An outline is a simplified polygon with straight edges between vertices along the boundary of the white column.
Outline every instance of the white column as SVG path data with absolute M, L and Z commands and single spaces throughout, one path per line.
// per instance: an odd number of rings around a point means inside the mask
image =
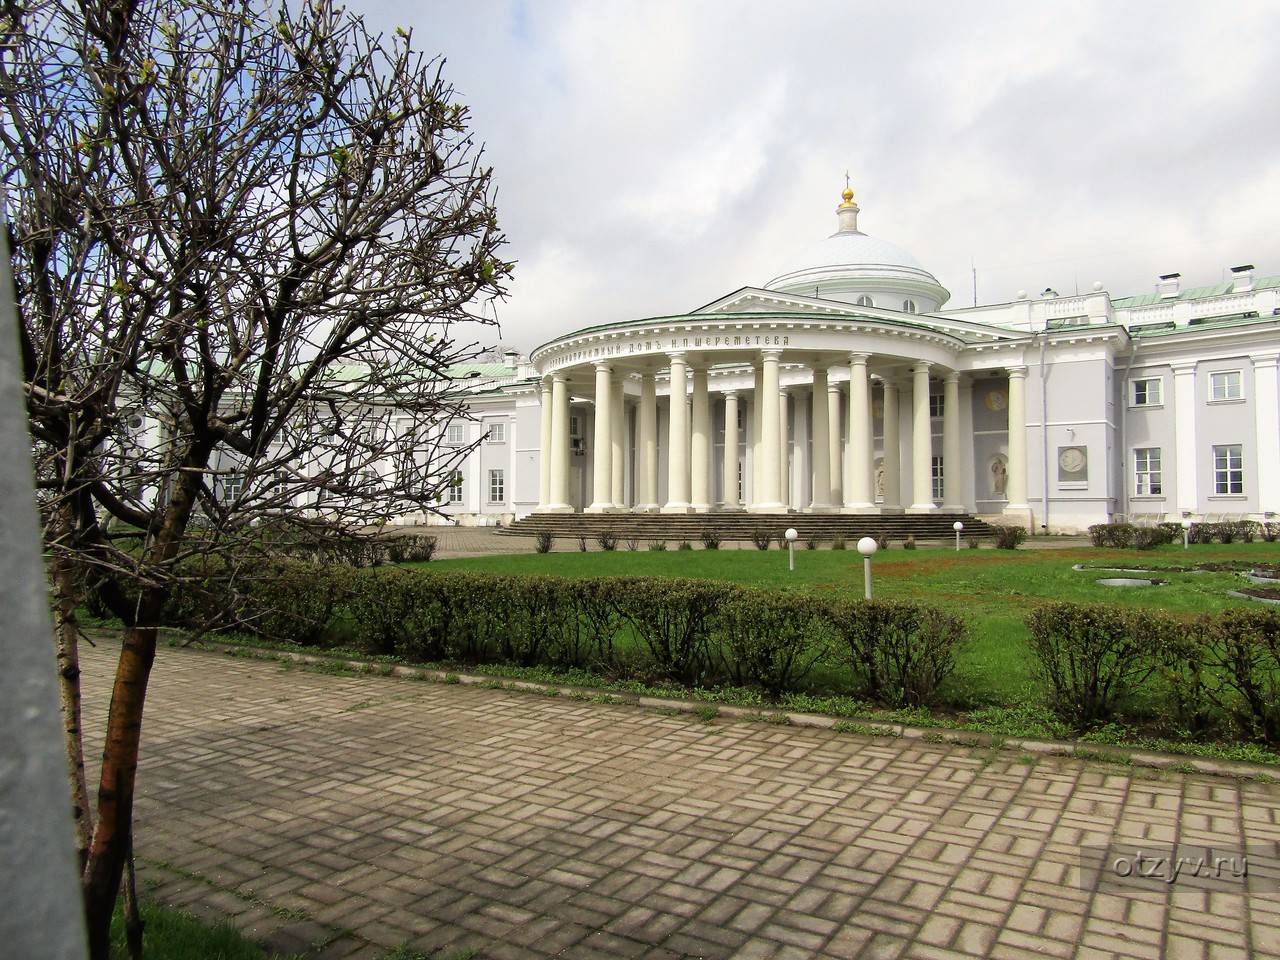
M 637 497 L 637 510 L 656 511 L 658 507 L 657 499 L 658 491 L 657 408 L 656 397 L 656 378 L 653 372 L 643 372 L 641 382 L 641 397 L 639 413 L 640 446 L 638 460 L 638 469 L 640 488 Z
M 929 404 L 929 363 L 917 362 L 914 367 L 912 436 L 913 448 L 913 475 L 911 512 L 932 512 L 935 508 L 932 493 L 932 431 Z
M 791 504 L 790 465 L 790 396 L 786 389 L 780 387 L 779 400 L 779 498 L 784 506 L 789 508 Z
M 944 488 L 943 509 L 952 512 L 963 512 L 960 419 L 960 405 L 959 374 L 953 371 L 946 376 L 944 383 L 943 412 L 943 474 Z
M 843 400 L 839 386 L 828 381 L 828 425 L 829 435 L 828 440 L 830 475 L 830 496 L 832 505 L 836 506 L 843 503 L 843 467 L 844 455 L 841 426 L 842 422 Z
M 573 508 L 569 500 L 569 396 L 565 373 L 555 373 L 552 379 L 552 403 L 553 413 L 551 458 L 550 495 L 551 502 L 546 509 L 551 512 L 572 512 Z
M 539 510 L 549 505 L 551 497 L 553 412 L 552 399 L 552 385 L 550 377 L 545 377 L 541 380 L 540 405 L 541 419 L 539 457 Z
M 611 405 L 613 417 L 611 433 L 611 475 L 612 483 L 611 500 L 615 508 L 622 508 L 626 506 L 625 492 L 626 470 L 626 440 L 627 426 L 624 383 L 620 378 L 614 378 Z
M 687 512 L 690 506 L 689 495 L 690 474 L 689 469 L 689 423 L 687 373 L 685 354 L 678 352 L 670 354 L 669 401 L 668 501 L 662 509 L 667 512 Z
M 902 501 L 901 468 L 901 454 L 899 389 L 898 384 L 883 380 L 883 442 L 884 446 L 883 467 L 883 498 L 882 508 L 900 509 Z
M 1026 429 L 1026 398 L 1025 391 L 1027 367 L 1009 367 L 1008 447 L 1009 453 L 1006 512 L 1017 512 L 1019 520 L 1025 520 L 1030 527 L 1032 520 L 1027 514 L 1030 508 L 1027 501 L 1028 485 Z
M 868 355 L 853 353 L 850 357 L 849 416 L 848 420 L 849 446 L 849 467 L 845 480 L 845 507 L 857 511 L 869 511 L 873 509 L 871 482 L 871 441 L 869 387 L 867 368 Z
M 813 368 L 813 387 L 810 400 L 811 411 L 810 418 L 812 485 L 811 510 L 824 510 L 831 507 L 830 413 L 828 395 L 828 368 L 816 364 Z
M 1262 513 L 1280 513 L 1280 381 L 1280 355 L 1273 353 L 1250 357 L 1253 364 L 1256 414 L 1256 485 L 1259 492 L 1258 505 Z M 1276 517 L 1263 517 L 1273 523 Z
M 596 362 L 595 367 L 595 399 L 593 445 L 593 499 L 591 505 L 586 508 L 586 512 L 597 513 L 612 509 L 612 432 L 613 422 L 611 365 L 606 362 Z
M 776 512 L 784 509 L 780 497 L 780 468 L 777 462 L 781 447 L 779 416 L 779 404 L 780 374 L 779 370 L 780 350 L 763 350 L 762 355 L 762 371 L 759 390 L 760 432 L 759 447 L 762 463 L 757 471 L 762 487 L 760 494 L 756 499 L 756 508 L 762 511 Z
M 763 406 L 761 401 L 763 376 L 761 364 L 757 361 L 753 366 L 753 391 L 750 403 L 751 425 L 751 486 L 750 495 L 747 499 L 751 509 L 763 501 L 763 486 L 761 466 L 764 460 L 761 450 L 762 424 L 762 412 Z
M 693 368 L 690 468 L 690 498 L 694 512 L 708 512 L 711 507 L 711 462 L 713 446 L 712 426 L 708 392 L 708 371 L 705 365 Z
M 740 505 L 738 490 L 739 459 L 738 394 L 732 390 L 725 394 L 724 408 L 725 412 L 725 425 L 723 463 L 723 472 L 724 478 L 722 503 L 726 509 L 738 509 Z

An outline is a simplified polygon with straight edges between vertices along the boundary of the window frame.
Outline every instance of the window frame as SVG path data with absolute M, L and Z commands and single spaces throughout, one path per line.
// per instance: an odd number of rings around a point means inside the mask
M 466 443 L 466 423 L 451 423 L 446 426 L 445 444 L 452 446 L 460 446 Z
M 1208 402 L 1213 403 L 1233 402 L 1245 400 L 1243 369 L 1233 369 L 1235 370 L 1213 371 L 1209 372 L 1208 377 L 1209 393 Z M 1219 385 L 1225 387 L 1220 396 L 1218 389 Z
M 502 444 L 506 443 L 506 421 L 494 421 L 486 423 L 487 431 L 487 442 L 490 444 Z
M 943 456 L 931 456 L 931 489 L 932 499 L 937 502 L 942 502 L 945 498 L 945 465 Z
M 1243 444 L 1232 444 L 1212 445 L 1214 483 L 1214 493 L 1218 496 L 1244 496 Z
M 1130 407 L 1152 407 L 1163 406 L 1163 376 L 1134 378 L 1130 380 L 1129 403 Z M 1155 385 L 1155 395 L 1153 400 L 1150 386 Z M 1143 387 L 1143 396 L 1139 397 L 1139 387 Z
M 945 394 L 941 393 L 930 393 L 928 398 L 929 412 L 930 419 L 943 419 L 945 415 Z
M 446 502 L 449 504 L 460 504 L 464 502 L 464 477 L 461 469 L 455 469 L 451 473 L 447 483 L 447 491 Z
M 1144 447 L 1142 448 L 1133 448 L 1133 462 L 1134 496 L 1163 496 L 1162 465 L 1162 447 Z
M 488 476 L 488 504 L 493 505 L 506 504 L 505 491 L 505 473 L 503 468 L 490 468 Z

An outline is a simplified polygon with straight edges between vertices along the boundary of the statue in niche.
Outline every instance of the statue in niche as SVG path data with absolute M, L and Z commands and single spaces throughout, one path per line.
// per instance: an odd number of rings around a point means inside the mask
M 1007 462 L 1003 456 L 998 455 L 993 458 L 991 467 L 992 479 L 992 494 L 998 497 L 1005 497 L 1007 486 Z
M 884 462 L 882 458 L 875 461 L 874 478 L 875 493 L 878 499 L 883 499 L 885 492 L 885 477 Z

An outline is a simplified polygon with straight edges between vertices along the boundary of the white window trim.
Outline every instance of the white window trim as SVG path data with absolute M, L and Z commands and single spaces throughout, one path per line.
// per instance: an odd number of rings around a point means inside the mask
M 1155 377 L 1137 377 L 1129 380 L 1129 407 L 1134 408 L 1156 408 L 1164 406 L 1164 392 L 1163 377 L 1157 376 Z M 1147 400 L 1139 402 L 1137 395 L 1137 389 L 1139 383 L 1156 383 L 1160 399 L 1156 401 Z
M 1208 403 L 1229 403 L 1242 402 L 1245 398 L 1243 369 L 1214 371 L 1208 374 Z M 1234 396 L 1226 396 L 1216 397 L 1214 388 L 1215 382 L 1215 377 L 1229 377 L 1234 374 L 1237 379 L 1238 387 L 1238 394 Z M 1229 385 L 1229 381 L 1224 381 L 1224 385 Z
M 496 468 L 489 470 L 488 479 L 488 503 L 491 505 L 501 505 L 506 503 L 505 477 L 505 473 L 503 469 Z M 497 498 L 494 497 L 495 489 L 495 480 L 501 496 Z
M 1161 447 L 1146 447 L 1142 448 L 1133 448 L 1133 497 L 1138 498 L 1164 498 L 1163 469 L 1163 453 Z M 1147 470 L 1139 469 L 1139 453 L 1155 451 L 1157 467 L 1153 470 L 1151 466 L 1151 458 L 1149 452 L 1146 460 Z M 1153 492 L 1151 479 L 1154 474 L 1160 489 Z M 1141 491 L 1140 477 L 1145 477 L 1147 490 Z
M 1212 449 L 1213 465 L 1213 497 L 1246 497 L 1244 469 L 1243 444 L 1229 444 L 1213 445 Z M 1220 479 L 1225 476 L 1227 486 L 1230 487 L 1233 472 L 1239 474 L 1240 490 L 1220 490 Z M 1227 456 L 1226 467 L 1219 468 L 1218 463 L 1220 450 L 1226 452 Z M 1234 449 L 1238 457 L 1238 466 L 1233 468 L 1231 462 L 1231 453 Z
M 445 444 L 453 446 L 460 446 L 466 443 L 466 434 L 465 424 L 449 424 L 446 428 Z
M 506 443 L 506 427 L 507 425 L 505 421 L 495 421 L 487 424 L 487 442 L 490 444 L 502 444 Z M 498 436 L 493 435 L 495 430 L 499 432 Z

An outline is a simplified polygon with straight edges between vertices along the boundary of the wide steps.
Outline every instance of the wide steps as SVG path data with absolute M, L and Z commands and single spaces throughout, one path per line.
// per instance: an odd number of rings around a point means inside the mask
M 739 513 L 707 514 L 535 514 L 527 516 L 502 529 L 503 535 L 534 536 L 545 532 L 557 538 L 594 538 L 607 534 L 622 539 L 679 541 L 686 540 L 696 543 L 709 533 L 724 541 L 751 541 L 760 533 L 781 539 L 788 528 L 795 528 L 801 542 L 814 538 L 826 542 L 842 536 L 849 543 L 866 536 L 903 540 L 913 536 L 916 540 L 951 540 L 956 535 L 952 525 L 958 520 L 963 523 L 963 536 L 987 537 L 992 532 L 989 525 L 968 514 L 902 514 L 880 515 L 844 514 L 761 514 Z

